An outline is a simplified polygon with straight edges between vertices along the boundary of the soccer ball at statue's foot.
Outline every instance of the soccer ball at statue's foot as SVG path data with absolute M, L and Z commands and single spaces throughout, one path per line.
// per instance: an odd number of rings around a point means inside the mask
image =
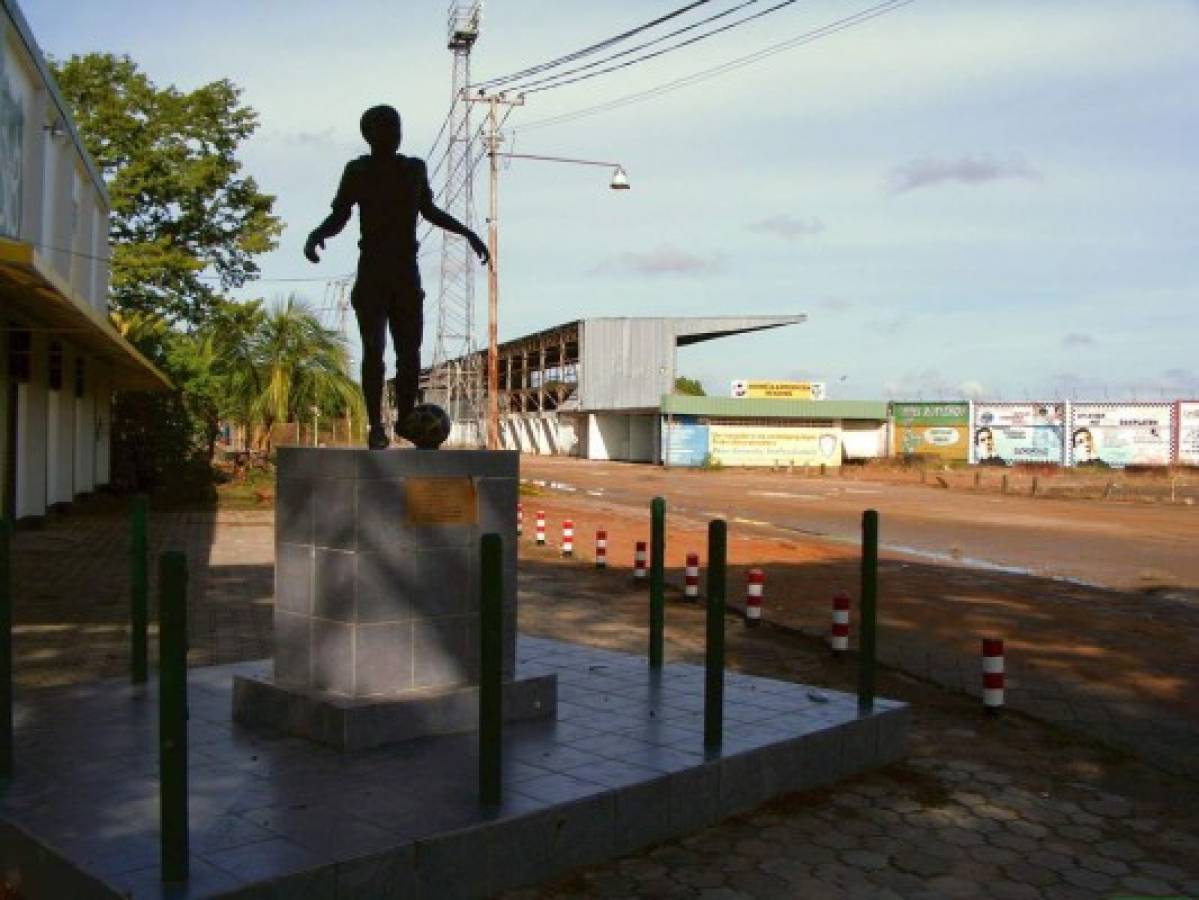
M 397 422 L 396 431 L 399 436 L 410 441 L 420 449 L 436 449 L 449 437 L 451 429 L 451 419 L 441 407 L 434 404 L 418 404 L 401 422 Z

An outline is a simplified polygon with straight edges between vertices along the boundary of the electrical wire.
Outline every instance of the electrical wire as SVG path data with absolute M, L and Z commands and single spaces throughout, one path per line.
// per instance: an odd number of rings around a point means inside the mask
M 743 2 L 697 22 L 595 61 L 514 86 L 509 90 L 519 93 L 534 93 L 538 90 L 545 90 L 559 85 L 549 83 L 558 81 L 566 76 L 587 71 L 611 61 L 622 58 L 728 16 L 762 0 L 743 0 Z M 684 47 L 766 15 L 782 7 L 790 5 L 797 0 L 787 0 L 775 6 L 660 51 L 593 73 L 597 75 L 623 68 L 643 60 L 653 58 Z M 590 75 L 562 81 L 567 84 L 584 79 Z M 536 88 L 544 84 L 548 87 Z
M 588 107 L 534 121 L 521 126 L 520 131 L 534 130 L 577 120 L 647 100 L 710 79 L 796 47 L 802 46 L 886 14 L 915 2 L 915 0 L 887 0 L 848 16 L 758 51 L 659 85 Z
M 711 1 L 709 0 L 696 0 L 661 16 L 627 31 L 560 57 L 507 75 L 492 78 L 470 85 L 473 89 L 490 88 L 536 74 L 614 45 L 635 35 L 686 13 Z

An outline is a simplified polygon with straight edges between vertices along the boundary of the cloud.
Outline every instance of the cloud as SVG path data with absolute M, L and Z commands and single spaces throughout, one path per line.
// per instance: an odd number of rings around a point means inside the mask
M 894 379 L 884 382 L 884 392 L 890 399 L 935 399 L 939 400 L 957 398 L 957 390 L 947 383 L 940 371 L 931 368 L 915 372 L 907 372 Z
M 961 396 L 970 400 L 977 400 L 985 394 L 986 390 L 982 383 L 976 379 L 966 379 L 958 385 L 958 390 Z
M 1076 347 L 1091 346 L 1095 344 L 1095 340 L 1091 335 L 1083 333 L 1074 333 L 1072 332 L 1065 335 L 1062 339 L 1062 346 L 1067 348 Z
M 678 274 L 684 275 L 709 273 L 719 269 L 719 259 L 715 257 L 704 258 L 673 247 L 663 246 L 643 253 L 629 252 L 623 253 L 602 262 L 595 268 L 595 272 L 617 272 L 651 276 Z
M 820 308 L 836 312 L 842 312 L 853 308 L 853 302 L 847 299 L 839 297 L 826 297 L 818 301 L 817 304 Z
M 799 238 L 817 235 L 825 230 L 824 224 L 820 219 L 813 217 L 802 219 L 795 218 L 785 214 L 779 214 L 749 225 L 749 230 L 761 233 L 772 234 L 789 241 L 793 241 Z
M 1014 157 L 1006 161 L 1000 161 L 985 157 L 974 157 L 964 156 L 955 160 L 931 158 L 911 161 L 893 169 L 888 177 L 888 186 L 893 193 L 900 193 L 938 185 L 947 182 L 955 182 L 971 185 L 1006 179 L 1042 180 L 1043 175 L 1022 159 Z

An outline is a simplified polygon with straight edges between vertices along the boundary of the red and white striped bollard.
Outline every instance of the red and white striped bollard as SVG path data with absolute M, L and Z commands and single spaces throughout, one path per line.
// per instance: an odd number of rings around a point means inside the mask
M 699 595 L 699 557 L 697 553 L 688 553 L 686 558 L 684 595 L 686 599 L 693 601 L 697 600 Z
M 764 572 L 757 568 L 752 568 L 747 571 L 746 577 L 745 618 L 747 626 L 754 627 L 761 625 L 762 599 L 764 588 Z
M 540 546 L 544 546 L 546 542 L 545 529 L 546 525 L 545 512 L 540 510 L 536 514 L 536 522 L 535 543 Z
M 606 568 L 607 564 L 607 534 L 606 530 L 600 529 L 596 531 L 595 556 L 595 564 L 596 568 Z
M 647 574 L 647 541 L 638 541 L 635 543 L 634 566 L 633 576 L 635 581 L 640 584 L 646 582 Z
M 839 656 L 848 650 L 850 626 L 850 597 L 844 592 L 839 592 L 832 598 L 832 622 L 830 646 L 834 654 Z
M 998 638 L 982 638 L 983 703 L 987 714 L 997 715 L 1004 703 L 1004 682 L 1005 674 L 1004 641 Z
M 516 509 L 516 533 L 519 538 L 523 533 L 523 508 L 522 504 L 518 503 Z
M 573 556 L 573 539 L 574 533 L 573 524 L 573 520 L 565 519 L 562 524 L 562 554 L 565 558 Z

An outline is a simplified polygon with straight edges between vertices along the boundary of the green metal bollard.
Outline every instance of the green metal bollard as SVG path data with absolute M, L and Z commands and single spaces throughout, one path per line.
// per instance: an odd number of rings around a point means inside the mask
M 187 741 L 187 561 L 182 551 L 167 551 L 159 556 L 160 682 L 159 704 L 160 794 L 160 833 L 162 880 L 167 883 L 187 881 L 189 869 Z
M 483 535 L 481 544 L 479 723 L 479 788 L 480 802 L 485 805 L 499 805 L 502 800 L 502 740 L 503 718 L 502 700 L 503 658 L 503 580 L 502 539 L 497 533 Z
M 722 743 L 723 721 L 723 699 L 725 656 L 725 623 L 727 524 L 722 518 L 710 521 L 708 537 L 707 598 L 705 665 L 704 742 L 706 747 L 717 747 Z
M 862 516 L 861 586 L 859 640 L 858 695 L 859 710 L 868 711 L 873 709 L 875 695 L 876 669 L 876 623 L 878 539 L 879 516 L 876 510 L 866 510 Z
M 131 680 L 134 684 L 146 683 L 148 675 L 148 579 L 147 496 L 138 493 L 132 500 L 130 620 L 131 625 L 130 646 Z
M 10 550 L 11 526 L 8 520 L 0 518 L 0 779 L 8 779 L 13 775 L 14 749 L 12 671 L 13 664 L 12 645 L 12 622 L 11 555 Z
M 650 593 L 650 613 L 649 666 L 654 669 L 661 669 L 663 665 L 664 653 L 665 557 L 665 500 L 661 497 L 655 497 L 651 503 Z

